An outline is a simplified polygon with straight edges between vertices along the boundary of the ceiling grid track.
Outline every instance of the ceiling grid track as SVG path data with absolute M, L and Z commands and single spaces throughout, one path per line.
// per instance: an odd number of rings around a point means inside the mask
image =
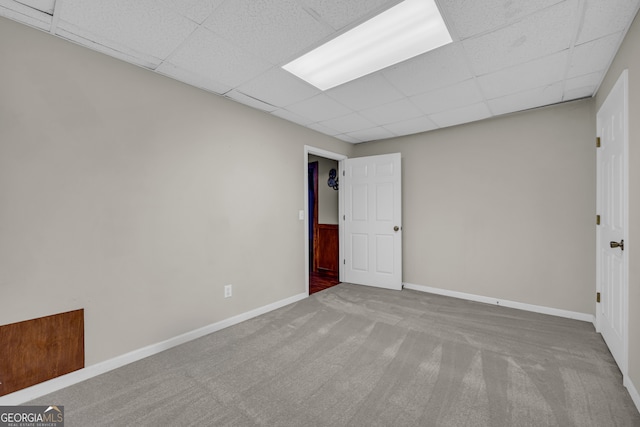
M 139 0 L 0 0 L 0 15 L 96 51 L 351 143 L 357 143 L 423 132 L 592 96 L 596 93 L 640 6 L 640 0 L 609 0 L 602 2 L 583 0 L 435 0 L 451 36 L 452 43 L 324 91 L 318 89 L 282 69 L 282 65 L 401 3 L 397 0 Z

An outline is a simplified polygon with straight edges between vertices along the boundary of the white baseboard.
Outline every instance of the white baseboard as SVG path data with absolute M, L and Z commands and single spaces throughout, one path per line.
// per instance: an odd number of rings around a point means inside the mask
M 627 389 L 635 405 L 639 412 L 640 412 L 640 394 L 631 380 L 628 375 L 625 375 L 624 378 L 623 383 L 624 385 Z
M 485 303 L 528 311 L 584 321 L 594 323 L 596 319 L 594 315 L 583 313 L 564 310 L 541 306 L 523 303 L 471 294 L 420 285 L 408 283 L 403 283 L 404 288 L 424 292 L 446 296 L 473 301 Z
M 285 306 L 301 300 L 308 297 L 309 293 L 305 292 L 255 309 L 166 340 L 84 368 L 79 370 L 27 388 L 15 392 L 4 396 L 0 397 L 0 406 L 12 406 L 21 404 L 112 370 L 164 351 L 171 348 L 234 325 Z

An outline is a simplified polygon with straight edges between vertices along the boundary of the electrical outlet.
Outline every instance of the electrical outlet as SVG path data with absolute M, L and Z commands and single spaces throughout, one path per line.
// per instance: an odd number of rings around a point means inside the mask
M 232 296 L 232 285 L 230 284 L 224 286 L 224 298 L 228 298 Z

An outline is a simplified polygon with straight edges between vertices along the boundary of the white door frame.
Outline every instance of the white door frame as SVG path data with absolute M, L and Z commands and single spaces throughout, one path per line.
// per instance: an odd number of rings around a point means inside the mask
M 625 69 L 620 76 L 607 96 L 619 85 L 623 84 L 624 100 L 624 120 L 626 128 L 624 132 L 623 145 L 624 164 L 623 179 L 623 192 L 624 196 L 623 211 L 623 224 L 626 235 L 624 238 L 625 249 L 623 252 L 624 261 L 623 262 L 622 296 L 624 303 L 622 318 L 624 330 L 622 338 L 623 342 L 622 359 L 619 368 L 623 376 L 623 381 L 627 381 L 629 350 L 629 308 L 628 304 L 629 286 L 629 255 L 628 248 L 631 246 L 628 238 L 629 228 L 629 132 L 628 99 L 628 70 Z M 599 228 L 596 228 L 596 246 L 597 250 L 596 263 L 596 288 L 597 292 L 602 292 L 602 284 L 600 280 L 601 270 L 601 253 L 600 249 L 601 241 L 601 233 Z M 597 159 L 597 204 L 598 214 L 602 213 L 603 203 L 601 191 L 601 180 L 600 159 L 598 154 Z M 596 331 L 600 332 L 602 328 L 599 303 L 596 303 L 596 312 L 595 323 Z M 597 131 L 599 137 L 600 129 L 600 122 L 597 122 Z M 596 115 L 596 120 L 600 116 L 601 106 Z M 606 104 L 607 100 L 602 104 Z
M 304 190 L 304 234 L 305 282 L 307 297 L 309 294 L 309 246 L 308 229 L 309 225 L 308 198 L 308 155 L 313 155 L 338 161 L 338 177 L 342 177 L 342 172 L 344 167 L 343 162 L 348 156 L 306 145 L 304 147 Z M 339 221 L 339 260 L 344 260 L 344 226 L 343 222 L 344 208 L 344 198 L 343 187 L 341 184 L 338 191 Z M 339 266 L 339 280 L 343 282 L 344 269 Z

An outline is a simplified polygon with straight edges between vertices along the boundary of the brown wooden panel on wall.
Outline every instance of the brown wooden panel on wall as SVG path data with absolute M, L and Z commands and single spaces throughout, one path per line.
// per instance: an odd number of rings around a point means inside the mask
M 68 312 L 1 326 L 0 327 L 0 396 L 7 394 L 71 372 L 84 367 L 84 309 Z
M 315 250 L 316 262 L 318 272 L 326 273 L 338 277 L 339 239 L 338 225 L 328 224 L 318 224 L 316 244 Z

